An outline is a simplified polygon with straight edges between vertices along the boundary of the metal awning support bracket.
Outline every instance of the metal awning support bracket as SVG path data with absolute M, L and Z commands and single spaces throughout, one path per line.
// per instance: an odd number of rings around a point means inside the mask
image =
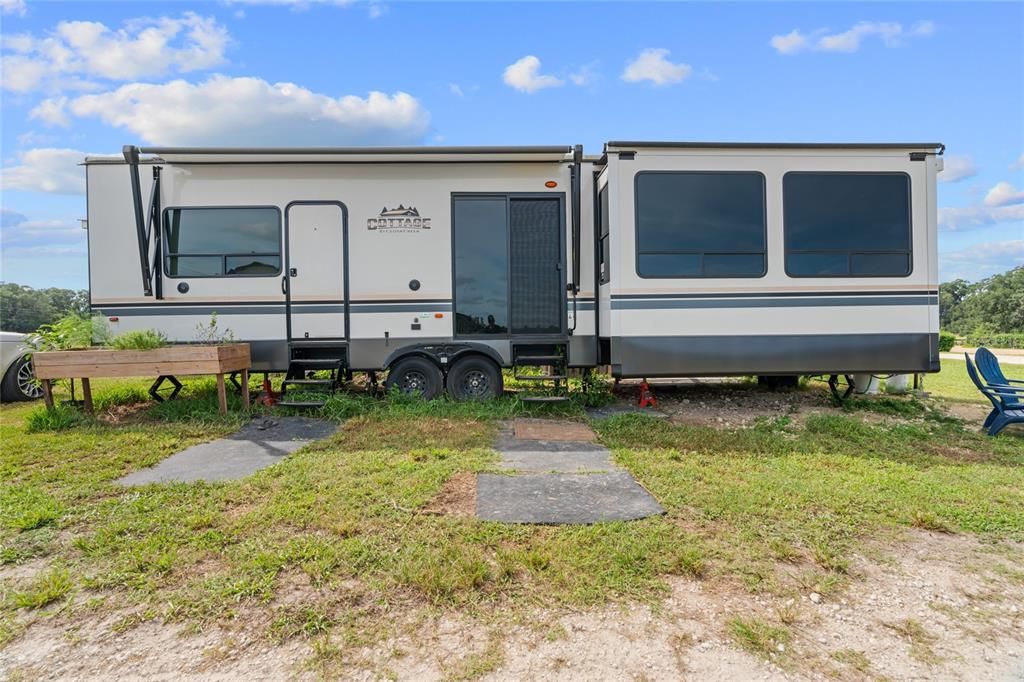
M 122 151 L 129 168 L 138 245 L 143 291 L 145 296 L 154 296 L 154 282 L 156 299 L 162 299 L 162 279 L 160 275 L 161 244 L 160 175 L 162 169 L 158 166 L 153 167 L 153 184 L 148 212 L 144 212 L 139 171 L 140 149 L 133 145 L 125 145 Z M 154 253 L 151 261 L 150 251 Z

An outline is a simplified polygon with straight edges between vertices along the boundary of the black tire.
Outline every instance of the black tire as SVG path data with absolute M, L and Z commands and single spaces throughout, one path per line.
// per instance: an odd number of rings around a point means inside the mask
M 452 397 L 457 400 L 485 400 L 499 397 L 503 392 L 503 381 L 501 372 L 497 365 L 489 359 L 478 355 L 472 355 L 458 360 L 448 373 L 447 382 L 447 390 Z
M 423 357 L 413 356 L 401 360 L 390 369 L 385 384 L 385 388 L 389 393 L 396 388 L 401 392 L 408 395 L 419 394 L 425 399 L 433 399 L 442 393 L 444 386 L 443 376 L 439 368 L 431 361 Z
M 35 382 L 31 361 L 27 356 L 21 356 L 9 368 L 4 377 L 0 391 L 3 401 L 8 402 L 33 400 L 41 398 L 43 394 L 41 386 Z

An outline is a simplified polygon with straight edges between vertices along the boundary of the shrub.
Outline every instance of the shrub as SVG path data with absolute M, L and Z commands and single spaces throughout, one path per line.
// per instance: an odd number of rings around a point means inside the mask
M 26 338 L 26 345 L 35 350 L 41 351 L 81 349 L 90 347 L 94 343 L 103 343 L 109 336 L 109 330 L 104 319 L 100 316 L 89 317 L 71 313 L 50 324 L 43 325 L 35 332 Z
M 966 341 L 969 346 L 986 346 L 992 348 L 1001 348 L 1024 349 L 1024 333 L 994 333 L 990 334 L 972 334 L 967 336 Z
M 128 331 L 112 338 L 108 343 L 109 347 L 119 350 L 147 350 L 160 348 L 168 344 L 167 336 L 160 332 L 152 329 L 141 329 Z
M 219 327 L 217 313 L 212 312 L 208 323 L 197 323 L 195 330 L 195 341 L 200 344 L 215 345 L 226 343 L 232 343 L 236 341 L 236 337 L 231 329 Z
M 956 343 L 956 335 L 947 331 L 940 331 L 938 345 L 940 352 L 949 352 Z

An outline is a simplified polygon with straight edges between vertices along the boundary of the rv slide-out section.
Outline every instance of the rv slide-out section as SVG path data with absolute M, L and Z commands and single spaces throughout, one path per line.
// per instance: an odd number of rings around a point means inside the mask
M 190 342 L 215 313 L 218 327 L 251 344 L 257 370 L 284 371 L 298 352 L 343 358 L 346 370 L 378 371 L 413 353 L 435 363 L 443 374 L 458 354 L 471 353 L 506 368 L 524 355 L 557 354 L 573 367 L 609 366 L 616 376 L 637 377 L 936 371 L 938 326 L 935 183 L 942 145 L 755 145 L 613 142 L 598 156 L 583 156 L 579 147 L 272 149 L 141 149 L 138 205 L 133 196 L 132 155 L 86 159 L 91 307 L 108 318 L 115 331 L 155 327 L 177 342 Z
M 610 339 L 610 362 L 617 376 L 659 376 L 782 375 L 857 372 L 925 372 L 938 370 L 938 284 L 936 238 L 935 179 L 941 165 L 935 145 L 733 145 L 611 142 L 606 146 L 607 164 L 598 180 L 608 218 L 604 227 L 609 274 L 601 288 L 601 324 Z

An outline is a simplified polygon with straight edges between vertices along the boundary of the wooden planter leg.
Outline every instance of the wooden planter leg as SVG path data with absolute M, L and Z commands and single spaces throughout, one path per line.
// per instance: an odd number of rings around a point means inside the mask
M 218 373 L 216 376 L 219 411 L 221 415 L 227 415 L 227 410 L 226 393 L 225 378 L 223 373 Z
M 243 406 L 247 411 L 250 407 L 249 376 L 249 369 L 241 369 L 241 391 Z
M 45 405 L 48 410 L 52 410 L 54 407 L 51 382 L 49 379 L 43 379 L 41 382 L 44 398 Z
M 94 414 L 90 382 L 89 378 L 84 377 L 81 379 L 84 402 L 84 407 L 87 414 L 92 415 Z

